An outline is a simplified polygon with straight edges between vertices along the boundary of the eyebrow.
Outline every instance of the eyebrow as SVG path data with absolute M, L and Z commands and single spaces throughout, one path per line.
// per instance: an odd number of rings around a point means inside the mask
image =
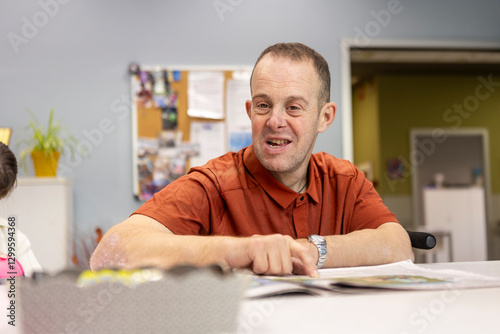
M 268 95 L 263 93 L 264 94 L 260 94 L 254 95 L 252 96 L 252 100 L 258 98 L 269 98 L 269 96 Z
M 295 101 L 299 100 L 305 102 L 303 103 L 307 103 L 307 101 L 304 97 L 300 96 L 290 96 L 286 98 L 286 101 Z M 268 94 L 262 93 L 263 94 L 259 94 L 252 96 L 252 100 L 259 98 L 263 98 L 268 99 L 270 98 Z

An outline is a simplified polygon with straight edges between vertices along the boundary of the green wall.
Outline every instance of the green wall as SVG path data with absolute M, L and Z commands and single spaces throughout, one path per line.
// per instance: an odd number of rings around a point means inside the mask
M 368 161 L 373 162 L 374 180 L 375 185 L 380 178 L 380 137 L 379 132 L 380 128 L 379 121 L 377 84 L 372 80 L 370 81 L 365 81 L 354 87 L 353 92 L 353 120 L 354 162 L 358 164 Z
M 500 143 L 500 75 L 483 74 L 479 76 L 379 76 L 373 81 L 379 96 L 370 100 L 377 105 L 360 109 L 377 110 L 379 118 L 377 125 L 379 136 L 379 158 L 377 164 L 381 171 L 378 175 L 380 183 L 377 189 L 381 195 L 396 195 L 411 194 L 411 176 L 408 172 L 403 179 L 396 180 L 389 180 L 385 176 L 387 159 L 402 157 L 405 165 L 409 165 L 409 134 L 410 128 L 418 127 L 448 129 L 456 129 L 476 127 L 487 128 L 489 132 L 490 162 L 492 193 L 500 193 L 500 151 L 497 147 Z M 353 115 L 361 111 L 354 111 L 354 106 L 361 106 L 355 102 L 357 98 L 353 94 Z M 354 128 L 354 133 L 363 126 L 356 124 Z M 355 136 L 354 148 L 356 153 L 358 143 Z M 353 116 L 355 122 L 358 120 Z

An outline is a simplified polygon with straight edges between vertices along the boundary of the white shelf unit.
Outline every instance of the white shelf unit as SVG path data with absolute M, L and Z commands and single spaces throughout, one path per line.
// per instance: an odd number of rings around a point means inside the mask
M 73 238 L 73 193 L 71 180 L 63 178 L 47 178 L 19 177 L 17 181 L 17 187 L 7 198 L 0 201 L 0 215 L 5 218 L 9 215 L 17 215 L 17 228 L 27 236 L 31 243 L 33 251 L 44 272 L 55 273 L 72 265 L 71 261 Z
M 464 261 L 487 261 L 486 217 L 485 196 L 483 188 L 477 187 L 469 187 L 467 188 L 427 188 L 423 190 L 425 224 L 425 228 L 430 231 L 441 231 L 450 232 L 452 244 L 453 261 L 463 262 Z M 449 260 L 442 254 L 438 254 L 437 262 Z

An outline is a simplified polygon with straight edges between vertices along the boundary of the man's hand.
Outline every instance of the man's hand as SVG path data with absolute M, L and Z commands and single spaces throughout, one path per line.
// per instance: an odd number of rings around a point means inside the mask
M 231 238 L 226 257 L 226 262 L 230 267 L 241 268 L 251 268 L 256 274 L 281 275 L 294 273 L 299 274 L 305 274 L 314 277 L 318 277 L 316 262 L 309 249 L 289 236 L 276 234 L 272 235 L 257 235 L 247 238 Z

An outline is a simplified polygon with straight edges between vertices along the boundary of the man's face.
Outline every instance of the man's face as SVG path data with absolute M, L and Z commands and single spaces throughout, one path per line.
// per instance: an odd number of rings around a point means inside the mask
M 325 119 L 320 112 L 318 104 L 318 90 L 320 86 L 319 80 L 311 61 L 294 61 L 284 58 L 279 58 L 268 54 L 259 62 L 254 70 L 251 86 L 252 90 L 252 100 L 246 102 L 247 112 L 252 122 L 252 138 L 256 155 L 263 166 L 280 179 L 281 174 L 297 173 L 301 174 L 306 172 L 318 132 L 324 131 L 333 120 L 333 117 L 325 127 Z

